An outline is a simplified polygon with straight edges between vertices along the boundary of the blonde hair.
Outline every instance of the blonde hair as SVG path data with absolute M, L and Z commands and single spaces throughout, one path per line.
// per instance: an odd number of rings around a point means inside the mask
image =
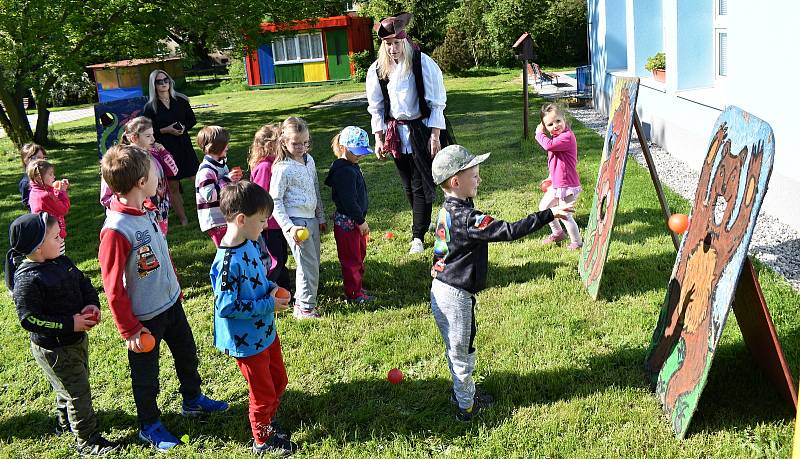
M 125 135 L 123 139 L 125 143 L 130 144 L 134 143 L 131 137 L 135 135 L 138 137 L 140 134 L 148 129 L 152 129 L 153 127 L 152 121 L 148 118 L 143 116 L 139 116 L 128 121 L 124 126 L 124 131 Z
M 43 177 L 49 170 L 54 169 L 54 165 L 45 159 L 37 159 L 29 163 L 26 168 L 26 174 L 31 182 L 44 186 Z
M 154 113 L 157 113 L 157 91 L 155 85 L 155 81 L 159 73 L 163 73 L 169 80 L 170 84 L 170 95 L 171 99 L 175 100 L 179 97 L 187 101 L 188 103 L 188 96 L 174 90 L 175 82 L 167 72 L 161 69 L 156 69 L 151 72 L 149 76 L 149 97 L 148 101 L 145 105 L 145 108 L 150 107 Z
M 218 126 L 205 126 L 198 132 L 197 139 L 197 144 L 204 154 L 211 154 L 218 155 L 222 153 L 229 142 L 230 137 L 228 132 L 225 128 Z
M 343 157 L 347 150 L 347 148 L 340 144 L 340 139 L 341 133 L 337 133 L 333 138 L 331 142 L 331 147 L 336 157 L 339 158 Z
M 135 145 L 120 145 L 118 144 L 110 148 L 103 156 L 101 163 L 101 173 L 104 180 L 115 193 L 124 194 L 132 190 L 139 180 L 143 178 L 147 178 L 150 171 L 151 163 L 151 155 L 143 149 Z
M 46 152 L 44 148 L 40 145 L 33 142 L 28 143 L 24 144 L 20 150 L 23 168 L 27 168 L 28 163 L 29 163 L 34 155 L 41 151 L 46 158 Z
M 289 117 L 281 124 L 280 145 L 277 154 L 277 160 L 280 161 L 286 160 L 290 155 L 288 150 L 285 144 L 289 135 L 308 133 L 309 135 L 309 144 L 311 140 L 308 126 L 304 119 L 297 117 Z
M 556 115 L 561 117 L 564 121 L 566 129 L 564 130 L 570 130 L 571 128 L 570 124 L 564 110 L 560 105 L 553 103 L 549 103 L 542 106 L 540 113 L 540 119 L 544 127 L 544 117 L 551 112 L 555 112 Z M 545 127 L 545 130 L 549 136 L 550 134 Z
M 378 51 L 377 66 L 378 76 L 384 80 L 388 79 L 395 65 L 399 65 L 401 63 L 395 63 L 394 59 L 389 54 L 386 48 L 387 47 L 386 42 L 382 40 Z M 409 40 L 403 38 L 403 54 L 401 58 L 401 62 L 403 65 L 403 72 L 402 76 L 406 76 L 411 70 L 414 50 Z
M 262 126 L 256 133 L 250 148 L 247 161 L 250 169 L 254 169 L 256 165 L 268 157 L 276 157 L 278 154 L 280 133 L 281 129 L 279 125 L 274 123 Z

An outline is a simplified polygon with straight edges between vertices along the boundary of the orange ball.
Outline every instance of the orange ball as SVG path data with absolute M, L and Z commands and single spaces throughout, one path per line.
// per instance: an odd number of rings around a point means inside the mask
M 146 332 L 142 332 L 140 336 L 140 340 L 142 352 L 149 352 L 153 350 L 155 346 L 156 341 L 152 334 Z
M 550 180 L 544 180 L 541 184 L 541 191 L 546 192 L 552 184 L 552 181 Z
M 395 236 L 393 232 L 389 231 L 387 233 L 386 231 L 384 238 L 387 239 L 393 239 Z
M 668 224 L 669 229 L 675 233 L 679 234 L 683 234 L 687 229 L 689 224 L 689 220 L 687 214 L 674 214 L 669 217 Z
M 286 289 L 282 287 L 278 287 L 275 292 L 275 297 L 278 298 L 284 298 L 289 299 L 291 296 L 290 292 Z

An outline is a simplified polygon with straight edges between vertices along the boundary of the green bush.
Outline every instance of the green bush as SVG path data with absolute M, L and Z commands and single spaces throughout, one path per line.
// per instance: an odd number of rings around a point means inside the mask
M 434 50 L 432 57 L 437 63 L 443 72 L 451 74 L 458 74 L 474 66 L 475 62 L 468 46 L 466 33 L 459 29 L 453 28 L 449 28 L 446 33 L 444 43 Z
M 367 71 L 369 67 L 375 60 L 375 53 L 371 50 L 365 50 L 363 51 L 357 52 L 350 55 L 355 68 L 355 73 L 353 80 L 358 82 L 362 82 L 366 81 Z
M 66 74 L 60 77 L 53 86 L 48 95 L 48 105 L 52 107 L 70 106 L 88 103 L 96 102 L 96 86 L 88 77 L 84 71 L 77 75 Z

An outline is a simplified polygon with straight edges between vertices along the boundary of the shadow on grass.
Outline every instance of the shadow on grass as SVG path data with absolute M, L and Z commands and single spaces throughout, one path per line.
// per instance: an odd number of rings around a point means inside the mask
M 0 440 L 9 441 L 13 438 L 37 439 L 45 435 L 55 435 L 54 430 L 56 426 L 55 415 L 55 409 L 51 412 L 33 411 L 27 412 L 23 415 L 9 417 L 0 422 Z M 125 429 L 137 425 L 136 417 L 124 411 L 118 410 L 106 411 L 96 411 L 99 427 L 102 432 L 108 431 L 114 428 L 119 429 Z M 65 435 L 72 436 L 71 432 Z

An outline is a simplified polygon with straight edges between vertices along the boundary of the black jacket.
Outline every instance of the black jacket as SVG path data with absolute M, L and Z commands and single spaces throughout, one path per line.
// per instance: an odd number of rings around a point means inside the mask
M 549 209 L 531 214 L 521 220 L 511 223 L 496 219 L 475 209 L 472 199 L 463 200 L 447 196 L 437 216 L 434 247 L 434 258 L 431 274 L 433 278 L 452 286 L 474 294 L 486 288 L 488 264 L 488 242 L 516 240 L 537 230 L 552 221 L 554 217 Z
M 335 204 L 337 212 L 350 218 L 358 225 L 364 224 L 368 209 L 368 196 L 365 181 L 361 170 L 359 166 L 345 159 L 340 158 L 334 161 L 331 165 L 325 184 L 332 188 L 332 198 Z
M 74 332 L 73 315 L 80 312 L 84 307 L 91 304 L 100 305 L 97 292 L 88 279 L 65 255 L 54 259 L 39 263 L 26 260 L 17 269 L 14 275 L 14 285 L 13 296 L 19 319 L 23 328 L 31 332 L 31 341 L 40 346 L 49 349 L 76 343 L 84 336 L 85 332 Z

